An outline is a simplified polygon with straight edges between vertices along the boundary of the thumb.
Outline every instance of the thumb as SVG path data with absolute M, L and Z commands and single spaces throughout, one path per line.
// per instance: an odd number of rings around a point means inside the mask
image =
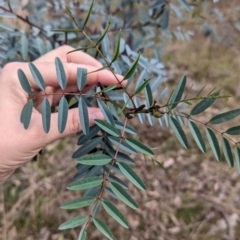
M 68 110 L 68 116 L 66 125 L 65 129 L 63 133 L 59 133 L 58 128 L 58 113 L 53 113 L 51 116 L 51 124 L 50 131 L 46 134 L 45 132 L 45 137 L 41 138 L 43 140 L 42 145 L 43 146 L 47 145 L 47 144 L 59 139 L 63 138 L 69 135 L 74 134 L 78 132 L 82 129 L 79 114 L 79 109 L 76 108 Z M 98 108 L 88 108 L 89 122 L 90 126 L 94 125 L 94 120 L 97 119 L 104 119 L 104 117 L 100 109 Z

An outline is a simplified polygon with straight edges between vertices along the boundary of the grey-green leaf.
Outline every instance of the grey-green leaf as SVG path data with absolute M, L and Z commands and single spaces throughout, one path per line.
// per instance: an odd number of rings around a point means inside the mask
M 114 237 L 112 233 L 106 225 L 106 224 L 99 219 L 95 218 L 91 219 L 93 220 L 93 222 L 97 229 L 109 239 L 112 240 L 114 240 Z
M 26 61 L 28 57 L 28 47 L 29 43 L 28 45 L 28 40 L 26 36 L 24 35 L 22 35 L 21 40 L 21 52 L 23 60 L 24 60 Z
M 217 138 L 214 133 L 211 129 L 207 128 L 206 130 L 206 134 L 211 148 L 217 161 L 220 161 L 221 155 L 220 149 Z
M 127 179 L 131 182 L 137 187 L 141 190 L 145 191 L 146 190 L 146 186 L 145 185 L 141 179 L 137 174 L 131 167 L 124 163 L 118 163 L 118 165 L 121 171 Z
M 145 145 L 136 139 L 132 138 L 127 138 L 125 139 L 126 143 L 127 143 L 136 150 L 142 153 L 147 155 L 152 156 L 154 155 L 153 151 Z
M 87 234 L 86 230 L 85 229 L 84 227 L 80 232 L 78 238 L 78 240 L 86 240 Z
M 65 129 L 67 121 L 68 115 L 68 103 L 65 97 L 63 96 L 60 101 L 59 103 L 58 110 L 58 129 L 59 133 L 63 133 L 63 132 Z
M 134 148 L 129 145 L 126 141 L 122 141 L 120 145 L 120 147 L 122 150 L 132 154 L 136 154 L 137 152 Z M 118 146 L 120 141 L 120 138 L 119 137 L 115 137 L 109 136 L 108 138 L 112 144 L 113 143 L 116 146 Z
M 151 79 L 150 77 L 149 79 L 144 81 L 142 84 L 143 85 L 141 85 L 135 90 L 134 95 L 139 94 L 142 90 L 146 88 L 147 84 L 149 84 L 149 82 Z
M 121 36 L 121 31 L 119 31 L 117 38 L 115 47 L 113 57 L 111 63 L 113 63 L 118 58 L 120 50 L 120 46 Z
M 236 126 L 229 128 L 226 132 L 227 134 L 232 135 L 239 135 L 240 133 L 240 126 Z
M 25 129 L 27 129 L 29 125 L 31 119 L 33 107 L 33 100 L 30 100 L 29 102 L 25 104 L 24 108 L 22 110 L 21 117 L 21 121 L 23 124 Z
M 126 219 L 122 213 L 118 210 L 114 204 L 108 201 L 103 201 L 102 204 L 107 213 L 112 217 L 120 224 L 124 227 L 127 228 L 128 228 L 128 223 Z
M 229 111 L 218 115 L 213 117 L 209 122 L 209 123 L 214 124 L 219 124 L 230 120 L 240 115 L 240 109 L 234 109 L 236 110 Z
M 62 63 L 60 59 L 61 58 L 56 57 L 55 62 L 56 71 L 57 75 L 57 79 L 59 84 L 61 88 L 62 89 L 64 90 L 66 88 L 67 82 L 66 74 Z
M 93 188 L 100 185 L 102 183 L 103 179 L 101 177 L 95 176 L 91 176 L 93 177 L 88 177 L 74 182 L 69 184 L 67 187 L 67 189 L 72 190 L 81 190 L 86 189 Z
M 114 119 L 110 111 L 107 106 L 102 100 L 98 99 L 97 100 L 98 105 L 102 112 L 107 122 L 113 125 L 114 126 L 115 124 Z
M 71 229 L 79 226 L 86 222 L 88 218 L 88 216 L 78 216 L 76 217 L 75 217 L 67 221 L 60 225 L 58 229 L 61 230 Z
M 223 137 L 222 140 L 222 142 L 223 152 L 229 166 L 232 167 L 234 166 L 233 157 L 230 145 L 227 139 Z
M 146 103 L 146 104 L 148 108 L 152 107 L 153 103 L 153 94 L 150 86 L 149 83 L 148 83 L 145 88 Z
M 95 125 L 91 127 L 90 128 L 88 135 L 84 135 L 83 133 L 80 137 L 79 136 L 78 143 L 76 144 L 81 145 L 85 143 L 90 139 L 91 139 L 95 136 L 96 136 L 100 129 L 97 125 Z
M 137 57 L 126 74 L 125 73 L 124 79 L 129 79 L 134 73 L 137 67 L 139 59 L 140 59 L 140 52 L 138 56 L 139 57 Z
M 94 138 L 89 141 L 83 145 L 76 151 L 73 154 L 72 158 L 78 158 L 88 153 L 96 147 L 102 140 L 102 138 L 101 137 L 97 137 L 95 138 Z
M 121 134 L 119 132 L 114 126 L 107 122 L 99 119 L 96 119 L 95 122 L 100 128 L 109 134 L 113 136 L 117 137 Z
M 109 19 L 105 29 L 102 34 L 101 36 L 96 43 L 96 46 L 101 42 L 107 33 L 109 28 L 111 24 L 111 19 Z
M 41 74 L 34 64 L 30 62 L 29 65 L 30 70 L 35 81 L 37 85 L 40 89 L 44 91 L 46 87 L 44 80 Z
M 119 152 L 117 154 L 117 161 L 119 162 L 123 162 L 130 165 L 133 164 L 135 164 L 135 161 L 127 155 L 123 153 Z M 106 150 L 109 155 L 113 158 L 115 157 L 116 153 L 116 151 L 111 149 L 109 149 L 107 148 Z
M 215 92 L 199 102 L 199 103 L 195 105 L 193 109 L 191 111 L 190 115 L 195 115 L 199 114 L 203 112 L 213 104 L 217 98 L 217 97 L 219 94 L 219 92 Z
M 83 133 L 86 135 L 89 133 L 89 121 L 88 108 L 86 103 L 84 99 L 84 98 L 81 97 L 77 100 L 79 101 L 78 106 L 80 120 Z
M 240 149 L 236 146 L 234 151 L 235 153 L 235 157 L 238 171 L 240 174 Z
M 87 155 L 77 160 L 79 164 L 80 163 L 84 165 L 90 165 L 99 166 L 107 164 L 113 159 L 107 155 L 101 154 L 94 154 L 90 155 Z
M 18 69 L 18 77 L 21 85 L 23 89 L 26 93 L 31 94 L 31 87 L 24 72 L 20 69 Z
M 42 110 L 41 115 L 42 113 L 42 119 L 43 127 L 45 132 L 48 133 L 50 129 L 51 115 L 51 107 L 48 99 L 45 97 L 42 103 Z
M 139 208 L 138 207 L 137 203 L 133 200 L 131 196 L 122 188 L 119 184 L 112 182 L 110 186 L 112 191 L 113 191 L 116 196 L 127 205 L 132 208 L 135 209 Z
M 94 0 L 93 0 L 90 6 L 86 19 L 84 21 L 82 29 L 83 31 L 88 22 L 91 14 L 94 3 Z
M 179 83 L 178 84 L 176 88 L 173 92 L 169 100 L 169 104 L 173 104 L 170 106 L 172 110 L 174 108 L 178 105 L 178 103 L 174 103 L 180 101 L 182 97 L 183 93 L 185 89 L 186 83 L 186 76 L 183 76 Z
M 109 177 L 109 181 L 112 182 L 118 183 L 119 185 L 125 189 L 128 189 L 128 185 L 120 179 L 114 175 L 111 175 L 110 173 Z
M 172 117 L 169 117 L 169 119 L 170 125 L 177 138 L 182 145 L 183 147 L 187 149 L 188 147 L 188 142 L 185 134 L 181 126 L 177 120 Z
M 102 92 L 108 92 L 116 88 L 118 86 L 115 84 L 113 85 L 109 85 L 109 86 L 102 89 L 99 93 Z
M 63 209 L 77 209 L 85 207 L 91 205 L 96 199 L 96 198 L 88 196 L 84 197 L 83 197 L 72 200 L 65 203 L 60 207 Z
M 189 121 L 189 128 L 196 143 L 202 152 L 204 153 L 206 152 L 206 148 L 205 145 L 204 140 L 201 133 L 199 129 L 195 123 L 191 121 Z
M 80 91 L 83 90 L 84 86 L 85 87 L 87 80 L 87 69 L 83 68 L 77 68 L 77 84 L 78 88 Z
M 132 134 L 136 134 L 137 132 L 135 128 L 129 125 L 125 125 L 125 126 L 124 128 L 124 123 L 121 122 L 116 120 L 115 123 L 115 127 L 120 130 L 123 130 L 123 128 L 125 132 Z

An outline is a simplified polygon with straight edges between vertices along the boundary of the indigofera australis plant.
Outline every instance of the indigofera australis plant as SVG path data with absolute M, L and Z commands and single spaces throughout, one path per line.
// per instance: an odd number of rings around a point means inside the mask
M 133 169 L 135 154 L 142 153 L 146 159 L 150 159 L 155 164 L 161 164 L 154 156 L 153 150 L 141 142 L 141 136 L 137 136 L 137 130 L 129 124 L 132 118 L 138 117 L 141 123 L 144 124 L 146 115 L 151 125 L 156 120 L 163 126 L 170 127 L 182 146 L 187 149 L 189 145 L 188 138 L 184 133 L 183 126 L 188 125 L 193 138 L 201 151 L 206 152 L 205 138 L 198 126 L 205 129 L 208 142 L 217 161 L 221 160 L 221 149 L 218 141 L 221 137 L 221 146 L 225 159 L 231 168 L 234 164 L 234 154 L 238 169 L 240 172 L 240 146 L 231 136 L 240 134 L 240 126 L 231 127 L 223 131 L 221 127 L 217 129 L 216 125 L 226 122 L 240 115 L 240 109 L 232 110 L 215 116 L 206 122 L 202 122 L 197 115 L 205 112 L 217 99 L 229 97 L 220 94 L 220 91 L 212 91 L 202 96 L 203 88 L 195 97 L 188 97 L 190 90 L 186 91 L 186 76 L 182 77 L 175 88 L 169 95 L 165 89 L 158 89 L 162 82 L 160 78 L 154 75 L 145 79 L 145 73 L 140 66 L 141 54 L 138 55 L 124 74 L 125 85 L 117 78 L 113 65 L 117 63 L 121 46 L 121 31 L 117 36 L 114 50 L 111 59 L 105 57 L 100 47 L 103 40 L 106 36 L 111 22 L 107 25 L 100 38 L 92 40 L 85 31 L 93 6 L 93 2 L 86 18 L 81 27 L 75 20 L 70 10 L 66 9 L 76 26 L 76 29 L 59 29 L 54 31 L 64 33 L 73 31 L 78 33 L 87 40 L 87 45 L 75 50 L 79 51 L 93 49 L 102 58 L 104 65 L 99 71 L 106 69 L 110 70 L 119 84 L 108 86 L 99 85 L 88 91 L 86 83 L 87 75 L 92 73 L 83 68 L 78 68 L 76 81 L 79 91 L 76 93 L 66 92 L 67 80 L 63 64 L 59 58 L 55 59 L 56 71 L 59 85 L 62 90 L 62 96 L 57 107 L 52 109 L 48 100 L 49 94 L 45 92 L 45 81 L 33 63 L 29 63 L 29 67 L 35 81 L 41 91 L 33 92 L 23 71 L 19 68 L 18 75 L 22 87 L 28 94 L 28 100 L 22 111 L 21 118 L 24 128 L 28 129 L 35 100 L 41 96 L 43 97 L 41 114 L 44 131 L 48 133 L 50 126 L 51 112 L 58 111 L 58 129 L 60 133 L 64 131 L 68 114 L 68 108 L 78 107 L 82 130 L 78 135 L 78 149 L 72 156 L 77 162 L 77 172 L 72 183 L 66 187 L 71 191 L 86 190 L 81 197 L 62 204 L 61 209 L 77 209 L 88 207 L 89 211 L 88 215 L 81 215 L 67 221 L 59 226 L 60 231 L 82 226 L 79 235 L 79 240 L 86 239 L 89 224 L 93 224 L 109 239 L 114 239 L 113 233 L 101 219 L 98 213 L 101 207 L 115 220 L 124 227 L 128 229 L 128 221 L 112 202 L 112 197 L 121 201 L 131 208 L 137 209 L 138 205 L 128 191 L 127 180 L 141 190 L 145 191 L 146 187 L 143 181 Z M 87 107 L 97 105 L 104 115 L 105 121 L 96 118 L 94 126 L 89 127 Z M 129 90 L 129 86 L 138 74 L 135 90 Z M 230 141 L 234 147 L 233 155 Z M 192 108 L 188 112 L 188 107 Z

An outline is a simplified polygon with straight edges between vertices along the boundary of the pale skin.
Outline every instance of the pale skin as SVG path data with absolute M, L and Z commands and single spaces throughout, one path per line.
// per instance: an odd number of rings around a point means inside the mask
M 42 98 L 37 99 L 35 107 L 33 111 L 29 127 L 26 131 L 20 121 L 21 112 L 28 99 L 28 95 L 21 87 L 17 74 L 17 69 L 22 69 L 26 75 L 33 90 L 40 90 L 34 80 L 27 63 L 14 62 L 6 65 L 0 72 L 0 182 L 4 182 L 16 169 L 32 159 L 44 146 L 54 141 L 75 133 L 81 130 L 78 109 L 70 109 L 68 113 L 67 125 L 65 130 L 61 135 L 58 131 L 58 113 L 52 113 L 51 118 L 51 127 L 48 134 L 45 133 L 42 126 L 41 109 L 41 102 Z M 63 46 L 44 55 L 33 62 L 42 74 L 46 84 L 46 92 L 51 105 L 53 106 L 57 105 L 61 95 L 53 93 L 63 93 L 57 81 L 55 65 L 55 58 L 59 57 L 63 63 L 68 82 L 67 86 L 64 92 L 78 92 L 76 81 L 76 75 L 78 67 L 86 68 L 89 73 L 102 67 L 101 63 L 87 54 L 79 51 L 69 54 L 66 53 L 74 49 L 69 46 Z M 94 86 L 99 82 L 105 86 L 118 83 L 115 77 L 109 70 L 104 70 L 94 73 L 88 74 L 87 81 L 87 85 Z M 90 125 L 94 125 L 94 119 L 104 119 L 104 118 L 99 108 L 88 108 Z M 117 74 L 118 81 L 122 81 L 123 77 Z

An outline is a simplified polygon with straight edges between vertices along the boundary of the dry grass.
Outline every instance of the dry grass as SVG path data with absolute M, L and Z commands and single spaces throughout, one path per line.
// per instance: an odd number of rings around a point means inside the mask
M 166 170 L 153 166 L 151 162 L 145 163 L 140 155 L 136 157 L 136 170 L 146 183 L 148 190 L 143 193 L 132 187 L 129 188 L 139 205 L 139 210 L 133 211 L 121 203 L 117 203 L 118 208 L 127 216 L 130 224 L 130 230 L 124 229 L 101 211 L 104 220 L 110 227 L 117 239 L 124 240 L 238 240 L 240 233 L 239 225 L 240 221 L 240 179 L 236 169 L 230 169 L 224 161 L 219 163 L 215 161 L 209 147 L 207 154 L 203 154 L 196 148 L 195 144 L 191 142 L 191 149 L 187 151 L 183 150 L 175 138 L 166 128 L 162 128 L 156 124 L 153 128 L 146 126 L 139 126 L 139 134 L 144 142 L 151 146 L 159 148 L 156 154 L 156 158 L 163 163 Z M 57 230 L 58 226 L 67 219 L 76 215 L 76 211 L 68 212 L 59 208 L 62 203 L 71 199 L 80 193 L 67 191 L 66 187 L 75 172 L 75 164 L 71 157 L 72 152 L 76 149 L 75 143 L 77 139 L 73 137 L 47 147 L 43 156 L 37 163 L 30 163 L 20 169 L 3 185 L 3 189 L 0 195 L 5 197 L 4 204 L 0 201 L 0 216 L 5 222 L 5 229 L 9 240 L 74 240 L 78 238 L 75 230 L 62 232 Z M 240 90 L 238 86 L 240 73 L 240 44 L 237 40 L 232 47 L 217 44 L 204 38 L 200 33 L 196 37 L 193 41 L 187 42 L 176 41 L 172 44 L 163 58 L 169 70 L 169 78 L 173 80 L 179 79 L 183 74 L 187 74 L 190 82 L 194 84 L 196 92 L 203 84 L 208 84 L 208 90 L 214 86 L 224 88 L 226 93 L 238 96 L 225 103 L 221 100 L 212 111 L 217 112 L 226 110 L 226 108 L 238 108 Z M 96 229 L 90 228 L 88 239 L 95 240 L 105 239 Z M 195 20 L 190 19 L 186 26 L 191 26 Z M 0 227 L 0 233 L 4 232 L 4 223 Z M 133 125 L 138 126 L 138 122 L 133 121 Z M 2 215 L 5 208 L 6 216 Z M 192 138 L 189 134 L 190 143 Z

